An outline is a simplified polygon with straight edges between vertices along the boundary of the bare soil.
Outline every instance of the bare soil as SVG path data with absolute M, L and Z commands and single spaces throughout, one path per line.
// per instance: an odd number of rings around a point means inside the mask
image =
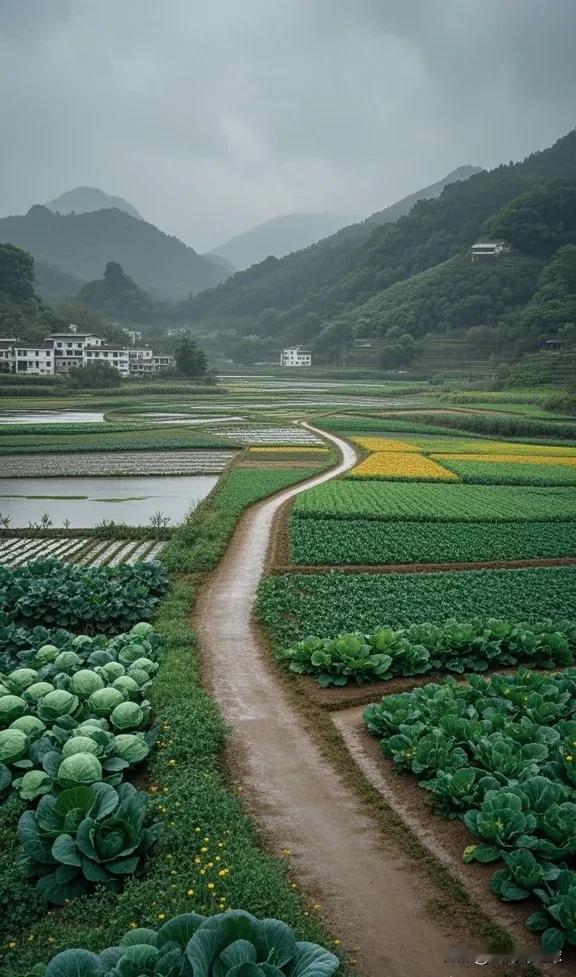
M 354 449 L 339 438 L 326 435 L 342 452 L 342 460 L 335 468 L 252 507 L 242 516 L 225 557 L 204 583 L 192 622 L 198 633 L 206 681 L 231 728 L 228 760 L 244 787 L 247 808 L 253 813 L 271 850 L 289 850 L 290 868 L 307 892 L 318 899 L 327 925 L 347 949 L 357 945 L 355 955 L 362 977 L 434 977 L 447 972 L 445 961 L 449 948 L 472 936 L 457 913 L 434 920 L 433 910 L 446 902 L 446 893 L 395 835 L 385 836 L 377 818 L 332 762 L 324 755 L 318 741 L 294 707 L 281 677 L 272 665 L 260 631 L 251 616 L 257 586 L 264 569 L 273 520 L 281 505 L 305 489 L 342 473 L 357 461 Z
M 463 571 L 489 569 L 512 569 L 536 567 L 551 567 L 576 564 L 576 557 L 569 556 L 565 557 L 538 558 L 515 560 L 446 563 L 408 564 L 335 564 L 303 565 L 289 563 L 284 565 L 275 564 L 273 572 L 282 573 L 314 574 L 330 572 L 349 573 L 372 573 L 377 574 L 400 573 L 426 573 L 446 571 Z M 283 545 L 280 541 L 277 545 L 277 551 L 279 555 L 283 554 Z

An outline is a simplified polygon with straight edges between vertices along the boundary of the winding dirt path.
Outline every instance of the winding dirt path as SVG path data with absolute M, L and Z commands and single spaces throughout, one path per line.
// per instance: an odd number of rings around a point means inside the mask
M 342 452 L 342 460 L 335 468 L 270 498 L 247 511 L 240 521 L 228 551 L 202 591 L 194 618 L 209 685 L 231 729 L 230 746 L 244 786 L 246 800 L 269 842 L 277 849 L 291 849 L 291 868 L 305 890 L 315 895 L 331 928 L 347 948 L 356 945 L 357 968 L 362 977 L 431 977 L 446 972 L 446 953 L 458 940 L 453 928 L 446 928 L 430 917 L 430 901 L 443 898 L 443 894 L 393 840 L 387 840 L 354 791 L 344 784 L 296 713 L 279 678 L 260 645 L 261 638 L 251 616 L 256 590 L 264 568 L 274 515 L 284 502 L 310 486 L 329 480 L 352 466 L 356 460 L 355 449 L 337 437 L 326 435 Z

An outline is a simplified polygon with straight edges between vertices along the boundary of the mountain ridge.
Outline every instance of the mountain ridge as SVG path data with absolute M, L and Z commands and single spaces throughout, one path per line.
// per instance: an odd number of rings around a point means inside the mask
M 135 207 L 122 197 L 108 194 L 95 187 L 85 186 L 78 186 L 58 196 L 44 205 L 53 212 L 64 215 L 85 213 L 103 209 L 115 208 L 123 211 L 136 219 L 143 220 L 142 216 Z

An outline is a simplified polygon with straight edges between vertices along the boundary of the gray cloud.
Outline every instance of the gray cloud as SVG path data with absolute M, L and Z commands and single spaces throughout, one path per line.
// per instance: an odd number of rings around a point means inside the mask
M 542 148 L 573 126 L 576 62 L 572 54 L 576 12 L 573 0 L 417 0 L 218 0 L 208 3 L 198 0 L 6 0 L 0 6 L 0 131 L 2 135 L 1 214 L 19 212 L 78 184 L 91 184 L 129 199 L 145 217 L 199 249 L 215 246 L 228 236 L 281 212 L 324 210 L 363 215 L 380 208 L 464 162 L 490 166 Z

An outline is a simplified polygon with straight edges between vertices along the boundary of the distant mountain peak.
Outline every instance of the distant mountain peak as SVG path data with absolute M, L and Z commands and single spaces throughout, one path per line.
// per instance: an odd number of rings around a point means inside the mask
M 281 258 L 290 253 L 307 247 L 332 234 L 349 223 L 354 217 L 329 213 L 304 212 L 280 215 L 272 218 L 234 237 L 209 253 L 214 257 L 224 258 L 236 268 L 241 270 L 258 263 L 270 256 Z
M 121 197 L 108 194 L 95 187 L 80 186 L 62 194 L 45 205 L 49 210 L 65 215 L 72 213 L 85 213 L 105 209 L 116 208 L 135 218 L 142 220 L 143 218 L 133 205 Z

